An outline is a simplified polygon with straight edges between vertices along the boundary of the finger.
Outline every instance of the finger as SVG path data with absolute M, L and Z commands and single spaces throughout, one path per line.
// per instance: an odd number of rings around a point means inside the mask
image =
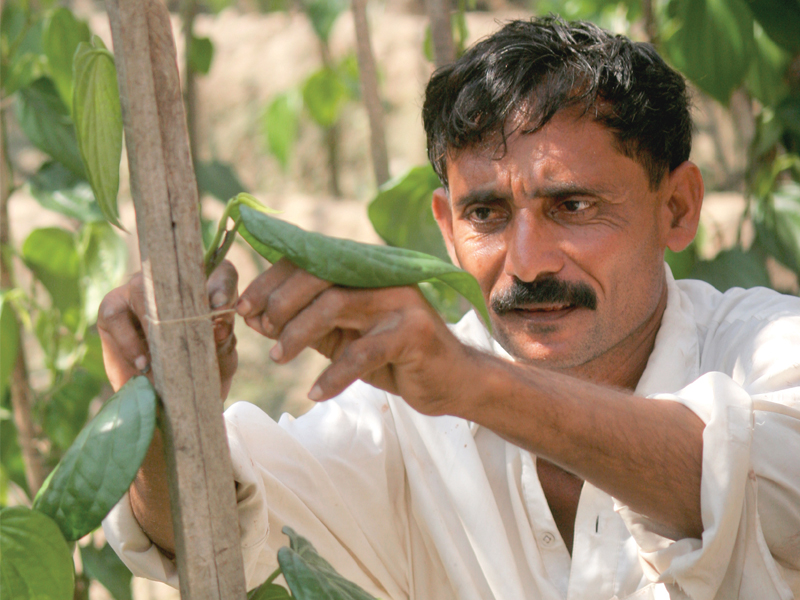
M 227 396 L 231 386 L 232 380 L 238 365 L 238 353 L 236 348 L 237 342 L 235 335 L 231 335 L 227 340 L 217 347 L 219 370 L 220 368 L 221 394 L 223 401 Z
M 231 308 L 235 305 L 238 299 L 238 274 L 235 268 L 229 261 L 225 260 L 212 273 L 209 278 L 207 284 L 210 306 L 212 310 L 219 310 Z M 233 335 L 235 318 L 235 313 L 227 313 L 214 317 L 213 322 L 215 340 L 219 353 L 221 345 L 228 343 L 229 338 Z
M 150 360 L 147 343 L 139 320 L 130 305 L 130 292 L 127 285 L 112 291 L 103 299 L 98 312 L 98 330 L 103 348 L 104 362 L 112 385 L 117 389 L 134 375 L 148 372 Z
M 255 278 L 248 286 L 242 294 L 236 306 L 239 315 L 246 319 L 262 313 L 266 306 L 269 294 L 274 289 L 298 268 L 285 258 L 281 258 L 278 262 Z

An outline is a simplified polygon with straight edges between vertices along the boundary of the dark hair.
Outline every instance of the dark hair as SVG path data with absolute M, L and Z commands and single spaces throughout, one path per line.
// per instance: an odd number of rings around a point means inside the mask
M 518 120 L 523 132 L 533 132 L 544 126 L 559 110 L 574 106 L 580 107 L 613 132 L 618 150 L 641 164 L 647 173 L 651 187 L 655 188 L 666 174 L 688 159 L 691 148 L 692 125 L 685 79 L 666 64 L 650 44 L 633 42 L 622 36 L 614 35 L 588 22 L 566 22 L 557 17 L 549 16 L 528 21 L 511 21 L 496 33 L 476 44 L 457 61 L 436 71 L 427 85 L 423 111 L 429 158 L 443 184 L 447 185 L 446 162 L 448 154 L 499 138 L 499 147 L 505 147 L 509 119 Z

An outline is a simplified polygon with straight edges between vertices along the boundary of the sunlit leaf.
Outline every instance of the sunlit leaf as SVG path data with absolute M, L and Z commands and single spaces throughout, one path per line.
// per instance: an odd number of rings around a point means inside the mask
M 60 7 L 55 9 L 45 21 L 42 40 L 42 48 L 48 60 L 51 76 L 60 95 L 66 106 L 71 109 L 72 103 L 72 63 L 75 52 L 79 44 L 90 40 L 91 34 L 88 26 L 84 21 L 76 19 L 72 12 L 68 8 Z
M 733 90 L 740 85 L 749 69 L 754 50 L 753 27 L 753 18 L 744 0 L 671 0 L 677 3 L 677 19 L 680 25 L 676 32 L 664 42 L 664 48 L 674 64 L 702 90 L 726 105 Z
M 331 69 L 323 68 L 311 75 L 306 81 L 302 89 L 304 103 L 314 121 L 322 127 L 331 127 L 336 123 L 340 115 L 342 108 L 348 99 L 348 89 L 337 72 Z
M 119 169 L 122 147 L 122 120 L 114 57 L 104 46 L 100 38 L 94 36 L 91 44 L 81 43 L 75 55 L 73 65 L 74 80 L 73 99 L 73 117 L 75 122 L 80 155 L 86 168 L 86 174 L 101 210 L 109 222 L 120 228 L 117 200 L 119 185 Z
M 70 550 L 56 524 L 43 513 L 20 506 L 0 510 L 0 598 L 12 600 L 73 600 L 74 572 Z
M 333 567 L 317 553 L 312 544 L 307 540 L 294 532 L 292 528 L 285 526 L 281 531 L 290 538 L 290 547 L 283 547 L 278 552 L 278 560 L 284 577 L 294 597 L 300 600 L 312 600 L 324 598 L 328 600 L 376 600 L 357 585 L 347 580 L 337 573 Z
M 149 381 L 141 375 L 130 380 L 110 399 L 99 413 L 81 432 L 36 496 L 34 507 L 51 517 L 58 525 L 67 540 L 76 540 L 98 527 L 103 519 L 129 488 L 147 451 L 155 428 L 156 412 L 156 394 Z
M 795 53 L 800 51 L 800 3 L 796 0 L 746 0 L 749 7 L 756 19 L 761 25 L 772 40 L 789 52 Z
M 206 37 L 197 37 L 193 36 L 190 41 L 189 46 L 189 66 L 195 73 L 204 74 L 208 74 L 213 59 L 214 51 L 214 47 L 212 41 Z
M 295 226 L 242 205 L 240 211 L 243 225 L 247 232 L 267 248 L 269 252 L 263 253 L 261 248 L 255 248 L 273 264 L 279 257 L 284 256 L 297 266 L 320 278 L 336 284 L 351 287 L 372 288 L 410 285 L 425 281 L 438 281 L 454 289 L 468 300 L 484 318 L 484 322 L 489 326 L 488 314 L 479 285 L 471 275 L 449 263 L 430 255 L 400 248 L 359 243 L 351 240 L 332 238 L 318 233 L 305 231 Z
M 42 166 L 28 181 L 30 187 L 31 195 L 45 208 L 84 222 L 105 220 L 88 182 L 67 169 L 60 163 L 51 161 Z
M 219 200 L 226 202 L 239 193 L 247 190 L 240 180 L 233 165 L 215 159 L 211 161 L 196 161 L 195 170 L 199 191 L 213 196 Z
M 81 547 L 80 551 L 84 572 L 91 578 L 96 580 L 108 590 L 115 600 L 132 600 L 132 592 L 131 587 L 132 575 L 130 571 L 119 558 L 113 549 L 106 543 L 100 550 L 91 545 Z
M 87 324 L 91 324 L 96 321 L 99 307 L 105 295 L 120 284 L 127 271 L 128 248 L 125 242 L 106 222 L 95 222 L 85 225 L 83 229 L 82 254 L 84 267 L 82 285 L 84 293 L 83 309 Z
M 16 362 L 19 342 L 19 324 L 12 306 L 6 299 L 7 294 L 4 292 L 0 292 L 0 400 L 4 397 L 7 387 L 10 382 L 12 373 Z
M 52 227 L 33 230 L 23 244 L 21 251 L 22 259 L 48 291 L 52 299 L 53 306 L 60 310 L 63 322 L 74 331 L 79 326 L 81 315 L 80 270 L 80 259 L 73 234 L 63 229 Z
M 278 95 L 272 100 L 263 113 L 261 121 L 262 131 L 267 141 L 267 146 L 269 150 L 278 160 L 284 170 L 287 168 L 297 137 L 301 104 L 295 92 L 287 92 Z
M 706 281 L 722 292 L 734 287 L 749 288 L 759 286 L 767 287 L 771 286 L 768 272 L 762 255 L 753 251 L 744 251 L 738 248 L 721 251 L 714 259 L 709 261 L 701 260 L 696 263 L 691 273 L 691 278 Z
M 433 216 L 431 205 L 433 191 L 442 186 L 432 167 L 428 165 L 412 168 L 406 173 L 384 184 L 375 198 L 368 207 L 369 218 L 377 233 L 390 245 L 409 249 L 434 255 L 446 261 L 450 260 L 448 256 L 442 236 Z
M 37 147 L 80 177 L 84 177 L 85 173 L 78 146 L 74 126 L 67 107 L 62 101 L 51 79 L 47 78 L 40 78 L 18 92 L 16 107 L 17 119 L 28 139 Z

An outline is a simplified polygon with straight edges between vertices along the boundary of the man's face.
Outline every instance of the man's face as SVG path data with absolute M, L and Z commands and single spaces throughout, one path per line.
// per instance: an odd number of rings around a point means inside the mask
M 492 146 L 461 151 L 447 163 L 449 194 L 435 196 L 433 209 L 455 261 L 477 278 L 489 307 L 496 339 L 515 358 L 526 361 L 546 361 L 552 368 L 569 369 L 611 360 L 626 360 L 643 344 L 651 344 L 659 323 L 666 295 L 662 256 L 674 221 L 664 184 L 652 191 L 644 168 L 615 149 L 611 132 L 593 120 L 563 110 L 536 134 L 511 134 L 504 156 Z M 526 292 L 520 283 L 533 283 Z

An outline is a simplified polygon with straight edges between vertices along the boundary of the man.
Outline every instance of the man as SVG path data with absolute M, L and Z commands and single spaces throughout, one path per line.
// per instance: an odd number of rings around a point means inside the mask
M 430 79 L 423 111 L 430 157 L 445 187 L 434 193 L 433 210 L 453 260 L 478 279 L 491 312 L 494 340 L 472 312 L 451 330 L 413 287 L 355 291 L 330 285 L 282 260 L 252 282 L 235 306 L 248 325 L 276 341 L 270 357 L 283 364 L 309 345 L 332 359 L 308 395 L 321 403 L 297 421 L 285 416 L 278 425 L 253 407 L 238 402 L 226 412 L 248 584 L 253 587 L 273 571 L 283 523 L 301 532 L 346 576 L 382 598 L 577 598 L 791 598 L 800 591 L 800 464 L 789 455 L 800 439 L 800 362 L 795 357 L 800 335 L 800 301 L 765 290 L 719 292 L 700 282 L 675 282 L 662 260 L 665 248 L 680 252 L 695 235 L 703 193 L 702 178 L 689 159 L 691 127 L 684 81 L 649 48 L 591 26 L 548 18 L 509 24 Z M 105 523 L 109 538 L 133 570 L 176 581 L 162 461 L 154 449 L 131 490 Z M 146 347 L 134 328 L 142 304 L 134 283 L 110 294 L 101 310 L 100 324 L 109 375 L 115 387 L 147 365 Z M 236 363 L 229 323 L 218 331 L 224 396 Z M 227 265 L 209 284 L 216 307 L 235 301 L 235 277 Z

